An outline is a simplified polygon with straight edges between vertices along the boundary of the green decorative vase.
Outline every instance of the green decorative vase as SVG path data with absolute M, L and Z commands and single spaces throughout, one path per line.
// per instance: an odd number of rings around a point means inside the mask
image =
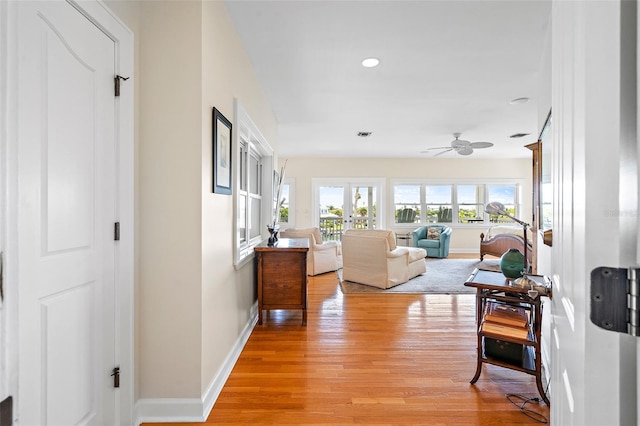
M 507 278 L 511 278 L 513 279 L 521 277 L 524 269 L 524 256 L 519 250 L 515 248 L 511 248 L 501 256 L 500 263 L 500 268 L 502 272 Z

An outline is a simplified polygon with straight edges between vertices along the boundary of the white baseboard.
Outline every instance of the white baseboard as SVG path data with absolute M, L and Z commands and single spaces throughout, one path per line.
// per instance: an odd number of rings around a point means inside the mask
M 257 321 L 257 302 L 252 306 L 250 318 L 224 362 L 214 376 L 201 398 L 148 398 L 138 400 L 135 405 L 135 426 L 145 423 L 204 422 L 206 421 L 221 391 L 244 347 Z

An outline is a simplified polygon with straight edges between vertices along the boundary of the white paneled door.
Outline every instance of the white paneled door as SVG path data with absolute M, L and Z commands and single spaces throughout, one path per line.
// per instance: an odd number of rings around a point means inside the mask
M 18 11 L 18 93 L 18 205 L 19 350 L 19 380 L 18 409 L 21 425 L 114 424 L 116 412 L 116 391 L 111 373 L 115 365 L 115 255 L 114 228 L 116 205 L 116 129 L 114 88 L 115 46 L 113 41 L 68 2 L 21 2 Z

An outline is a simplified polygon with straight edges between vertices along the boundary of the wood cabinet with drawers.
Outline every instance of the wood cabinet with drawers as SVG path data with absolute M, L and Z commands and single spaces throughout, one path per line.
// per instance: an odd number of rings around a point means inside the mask
M 256 256 L 256 278 L 258 294 L 258 325 L 263 324 L 263 311 L 279 309 L 302 309 L 302 325 L 306 326 L 307 318 L 307 256 L 309 248 L 308 239 L 286 238 L 280 238 L 274 245 L 270 246 L 265 242 L 254 248 Z

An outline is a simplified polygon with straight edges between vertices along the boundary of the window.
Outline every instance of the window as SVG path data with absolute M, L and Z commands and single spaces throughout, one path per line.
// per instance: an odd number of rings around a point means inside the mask
M 502 202 L 509 213 L 517 217 L 517 213 L 519 209 L 518 196 L 519 183 L 512 182 L 504 183 L 413 183 L 395 182 L 393 186 L 393 207 L 395 214 L 395 224 L 422 224 L 431 223 L 462 224 L 472 224 L 498 222 L 513 222 L 509 218 L 501 216 L 490 216 L 483 211 L 486 204 L 493 201 Z
M 446 223 L 453 223 L 453 218 L 452 185 L 425 185 L 425 195 L 427 218 L 427 222 Z
M 488 202 L 494 202 L 496 201 L 504 204 L 506 212 L 515 217 L 517 217 L 517 204 L 516 200 L 517 190 L 516 185 L 488 185 Z M 504 222 L 509 223 L 514 222 L 506 216 L 500 215 L 491 215 L 490 221 L 500 223 Z
M 236 198 L 235 215 L 236 219 L 235 258 L 235 266 L 239 267 L 250 260 L 253 254 L 253 247 L 263 242 L 263 235 L 266 231 L 266 225 L 273 214 L 271 201 L 273 192 L 273 150 L 257 129 L 244 109 L 236 101 L 236 125 L 234 160 L 237 165 L 235 169 L 236 184 L 235 189 Z
M 458 211 L 457 215 L 459 223 L 467 223 L 484 222 L 484 185 L 457 185 L 456 188 Z
M 396 185 L 394 188 L 394 201 L 395 223 L 419 223 L 421 220 L 421 196 L 420 198 L 421 189 L 421 185 Z
M 282 195 L 283 202 L 280 207 L 279 218 L 281 229 L 289 228 L 295 226 L 295 204 L 293 198 L 292 198 L 295 193 L 295 180 L 292 178 L 285 178 L 283 182 Z

